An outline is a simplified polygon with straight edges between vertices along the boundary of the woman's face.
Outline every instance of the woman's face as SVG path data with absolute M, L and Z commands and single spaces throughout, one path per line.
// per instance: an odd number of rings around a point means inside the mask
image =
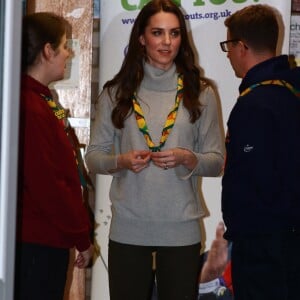
M 70 55 L 70 49 L 68 48 L 66 36 L 64 34 L 59 45 L 55 52 L 54 56 L 52 57 L 53 73 L 53 81 L 55 81 L 63 79 L 64 77 L 65 70 L 66 66 L 66 62 Z
M 144 34 L 141 35 L 139 39 L 140 43 L 144 46 L 148 62 L 152 65 L 158 68 L 165 70 L 169 69 L 178 53 L 181 42 L 181 37 L 180 24 L 177 16 L 172 13 L 167 13 L 162 11 L 150 17 L 148 25 L 146 26 Z

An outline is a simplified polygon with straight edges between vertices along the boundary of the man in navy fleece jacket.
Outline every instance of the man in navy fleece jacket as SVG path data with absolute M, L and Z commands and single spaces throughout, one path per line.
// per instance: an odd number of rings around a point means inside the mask
M 300 265 L 299 253 L 300 245 L 300 106 L 299 92 L 300 88 L 300 68 L 291 69 L 286 55 L 275 56 L 279 30 L 278 15 L 270 6 L 258 4 L 245 7 L 224 20 L 227 30 L 227 40 L 220 43 L 222 50 L 226 52 L 236 76 L 242 79 L 239 89 L 240 95 L 230 114 L 226 142 L 227 157 L 222 185 L 222 211 L 226 229 L 224 237 L 232 242 L 232 272 L 233 288 L 236 300 L 276 300 L 299 299 Z

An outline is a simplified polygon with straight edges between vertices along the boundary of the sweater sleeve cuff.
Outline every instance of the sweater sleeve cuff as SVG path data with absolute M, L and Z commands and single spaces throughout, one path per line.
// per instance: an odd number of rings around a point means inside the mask
M 197 166 L 192 170 L 187 169 L 185 166 L 181 165 L 177 167 L 176 166 L 175 171 L 177 176 L 183 180 L 187 180 L 188 179 L 193 175 L 194 171 L 197 167 Z M 183 147 L 178 147 L 178 148 L 190 151 L 191 152 L 197 157 L 198 161 L 199 161 L 197 154 L 193 151 L 187 148 Z

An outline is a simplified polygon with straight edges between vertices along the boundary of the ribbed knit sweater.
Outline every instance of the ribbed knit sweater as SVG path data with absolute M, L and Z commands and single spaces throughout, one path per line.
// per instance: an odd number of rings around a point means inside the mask
M 203 214 L 203 210 L 200 204 L 200 194 L 198 188 L 198 176 L 219 176 L 223 163 L 223 146 L 218 119 L 216 100 L 212 89 L 208 87 L 201 94 L 200 100 L 203 107 L 201 116 L 193 125 L 189 120 L 189 114 L 181 102 L 180 104 L 175 124 L 162 150 L 178 147 L 188 149 L 194 152 L 198 160 L 197 166 L 191 171 L 182 166 L 163 170 L 152 163 L 140 173 L 135 173 L 129 170 L 124 170 L 111 174 L 113 178 L 110 190 L 110 197 L 112 204 L 112 218 L 110 232 L 110 239 L 118 242 L 137 245 L 160 246 L 177 246 L 190 245 L 200 241 L 199 219 Z M 116 168 L 117 155 L 132 150 L 148 150 L 144 137 L 137 127 L 136 116 L 132 114 L 125 121 L 124 128 L 120 130 L 114 127 L 111 120 L 111 113 L 115 104 L 108 95 L 105 89 L 101 94 L 91 130 L 91 138 L 86 155 L 86 161 L 90 171 L 94 173 L 108 174 L 109 170 Z M 158 144 L 166 118 L 175 101 L 177 82 L 177 74 L 175 65 L 166 71 L 155 68 L 149 64 L 145 64 L 145 75 L 137 94 L 140 103 L 143 110 L 148 127 L 154 143 Z

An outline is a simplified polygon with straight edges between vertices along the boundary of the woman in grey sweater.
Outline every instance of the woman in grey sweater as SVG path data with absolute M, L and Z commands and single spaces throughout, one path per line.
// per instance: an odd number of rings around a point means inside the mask
M 188 37 L 185 21 L 181 11 L 171 0 L 154 0 L 145 5 L 138 15 L 131 33 L 128 50 L 120 70 L 113 79 L 106 83 L 100 96 L 95 119 L 91 129 L 91 138 L 86 155 L 86 162 L 91 173 L 109 174 L 113 176 L 110 192 L 110 197 L 112 204 L 112 217 L 109 240 L 109 283 L 111 300 L 128 299 L 149 299 L 153 282 L 152 261 L 152 253 L 156 251 L 156 277 L 159 299 L 196 299 L 198 265 L 197 263 L 201 246 L 199 219 L 203 214 L 200 202 L 197 184 L 198 176 L 219 176 L 223 165 L 223 145 L 218 118 L 215 94 L 207 81 L 201 77 L 198 69 L 195 65 L 194 56 Z

